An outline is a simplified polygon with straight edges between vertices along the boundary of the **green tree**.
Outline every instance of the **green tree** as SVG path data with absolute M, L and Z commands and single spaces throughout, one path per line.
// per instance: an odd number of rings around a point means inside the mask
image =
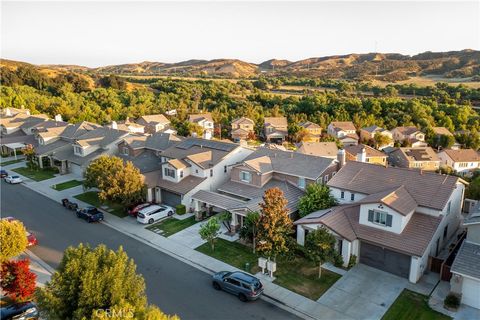
M 301 197 L 298 205 L 300 216 L 303 217 L 307 215 L 312 212 L 323 209 L 329 208 L 337 204 L 335 198 L 331 195 L 329 187 L 325 185 L 314 183 L 307 185 L 305 195 Z
M 240 230 L 240 237 L 245 240 L 252 241 L 253 253 L 257 252 L 256 251 L 256 240 L 258 231 L 258 227 L 260 219 L 260 214 L 257 212 L 249 212 L 245 217 L 243 226 Z
M 99 198 L 104 201 L 107 200 L 125 204 L 129 204 L 144 199 L 145 195 L 145 188 L 142 175 L 140 173 L 139 169 L 134 166 L 132 162 L 128 161 L 125 164 L 122 159 L 114 156 L 107 156 L 105 155 L 91 162 L 84 173 L 85 180 L 84 183 L 85 188 L 92 188 L 94 187 L 99 189 Z
M 136 273 L 136 266 L 133 260 L 128 257 L 121 247 L 116 251 L 108 249 L 104 244 L 93 249 L 80 243 L 78 247 L 70 247 L 65 250 L 61 263 L 49 282 L 43 288 L 39 288 L 36 295 L 41 314 L 46 318 L 54 320 L 59 319 L 108 319 L 108 310 L 122 311 L 136 319 L 157 319 L 146 317 L 149 309 L 145 292 L 145 285 L 143 277 Z
M 37 167 L 37 163 L 35 162 L 35 158 L 36 152 L 33 146 L 29 144 L 22 149 L 22 153 L 23 153 L 27 161 L 27 167 L 31 168 L 32 169 L 36 169 Z
M 288 210 L 286 206 L 288 202 L 285 198 L 282 190 L 278 188 L 272 188 L 265 191 L 263 198 L 263 203 L 260 204 L 261 210 L 260 209 L 261 216 L 258 225 L 258 237 L 257 250 L 262 253 L 275 260 L 278 254 L 286 253 L 288 250 L 286 239 L 292 231 L 292 221 L 289 216 Z
M 188 123 L 188 132 L 190 136 L 203 137 L 204 128 L 201 126 L 195 123 Z
M 12 258 L 17 256 L 22 253 L 26 249 L 28 242 L 25 226 L 21 222 L 16 220 L 12 221 L 1 219 L 0 222 L 0 264 Z
M 392 140 L 389 136 L 377 132 L 374 136 L 374 142 L 375 148 L 377 148 L 388 145 L 389 144 L 393 141 Z
M 212 217 L 205 223 L 200 227 L 199 233 L 202 239 L 206 241 L 210 244 L 212 251 L 214 251 L 215 247 L 215 243 L 217 238 L 219 234 L 220 226 L 216 217 Z
M 316 230 L 308 233 L 306 238 L 305 245 L 305 252 L 308 258 L 318 264 L 318 278 L 322 277 L 321 276 L 321 265 L 326 262 L 333 262 L 335 258 L 336 254 L 335 247 L 336 241 L 335 237 L 324 228 L 320 228 Z

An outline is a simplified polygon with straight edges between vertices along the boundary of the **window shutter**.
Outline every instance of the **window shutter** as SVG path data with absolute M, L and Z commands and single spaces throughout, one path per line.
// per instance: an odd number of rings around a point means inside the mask
M 387 215 L 386 222 L 386 226 L 391 227 L 392 225 L 392 220 L 393 216 L 388 214 Z
M 373 222 L 374 216 L 374 211 L 372 210 L 368 210 L 368 221 Z

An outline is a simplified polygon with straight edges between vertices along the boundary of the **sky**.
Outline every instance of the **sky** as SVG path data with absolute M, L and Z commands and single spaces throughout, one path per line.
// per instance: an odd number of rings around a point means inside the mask
M 193 59 L 233 58 L 255 63 L 259 63 L 274 58 L 294 61 L 307 58 L 341 54 L 377 52 L 393 52 L 411 55 L 426 51 L 448 51 L 467 49 L 480 49 L 480 0 L 464 2 L 458 1 L 372 1 L 311 1 L 307 2 L 269 1 L 265 2 L 255 1 L 174 2 L 152 1 L 144 2 L 110 1 L 104 2 L 88 1 L 84 2 L 64 1 L 47 2 L 35 1 L 1 1 L 0 54 L 2 58 L 17 60 L 38 64 L 74 64 L 92 67 L 146 61 L 175 62 Z

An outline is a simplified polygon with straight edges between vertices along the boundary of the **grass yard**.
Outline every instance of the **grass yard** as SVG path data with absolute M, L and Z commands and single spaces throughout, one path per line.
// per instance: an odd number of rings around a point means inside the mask
M 147 227 L 147 229 L 154 231 L 156 229 L 161 230 L 161 235 L 167 237 L 168 237 L 197 223 L 194 216 L 190 217 L 182 220 L 171 217 Z
M 281 258 L 277 259 L 277 272 L 273 273 L 276 278 L 274 282 L 279 285 L 313 300 L 316 300 L 338 280 L 341 276 L 327 270 L 322 269 L 322 277 L 318 280 L 318 267 L 308 260 L 297 255 L 293 261 L 289 261 Z M 237 242 L 230 242 L 222 239 L 218 239 L 215 245 L 215 249 L 212 253 L 209 243 L 199 246 L 196 250 L 238 268 L 254 274 L 260 270 L 258 266 L 258 255 L 253 253 L 251 248 Z M 249 263 L 249 270 L 246 270 L 246 263 Z
M 446 320 L 451 318 L 432 309 L 428 305 L 428 297 L 411 291 L 406 289 L 405 288 L 383 317 L 382 320 L 408 320 L 412 319 L 421 320 Z
M 23 161 L 25 160 L 23 159 L 18 159 L 16 160 L 2 161 L 0 164 L 1 166 L 5 166 L 16 163 Z
M 83 182 L 78 180 L 71 180 L 58 184 L 50 186 L 55 190 L 60 191 L 75 187 L 83 184 Z
M 55 169 L 49 168 L 38 169 L 38 170 L 27 168 L 29 167 L 22 167 L 14 169 L 11 170 L 31 179 L 37 181 L 41 181 L 53 178 L 54 176 L 57 172 Z
M 98 208 L 105 206 L 109 208 L 104 210 L 121 218 L 128 216 L 125 208 L 122 204 L 107 202 L 101 202 L 98 197 L 98 193 L 94 191 L 90 191 L 74 196 L 77 199 L 87 203 Z

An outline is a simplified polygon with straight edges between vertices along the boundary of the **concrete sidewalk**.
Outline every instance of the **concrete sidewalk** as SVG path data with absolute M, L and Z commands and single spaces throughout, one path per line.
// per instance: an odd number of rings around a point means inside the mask
M 30 260 L 30 270 L 37 275 L 37 287 L 43 287 L 47 281 L 50 281 L 51 277 L 55 270 L 37 256 L 32 252 L 27 250 L 18 258 L 22 259 L 27 258 Z

